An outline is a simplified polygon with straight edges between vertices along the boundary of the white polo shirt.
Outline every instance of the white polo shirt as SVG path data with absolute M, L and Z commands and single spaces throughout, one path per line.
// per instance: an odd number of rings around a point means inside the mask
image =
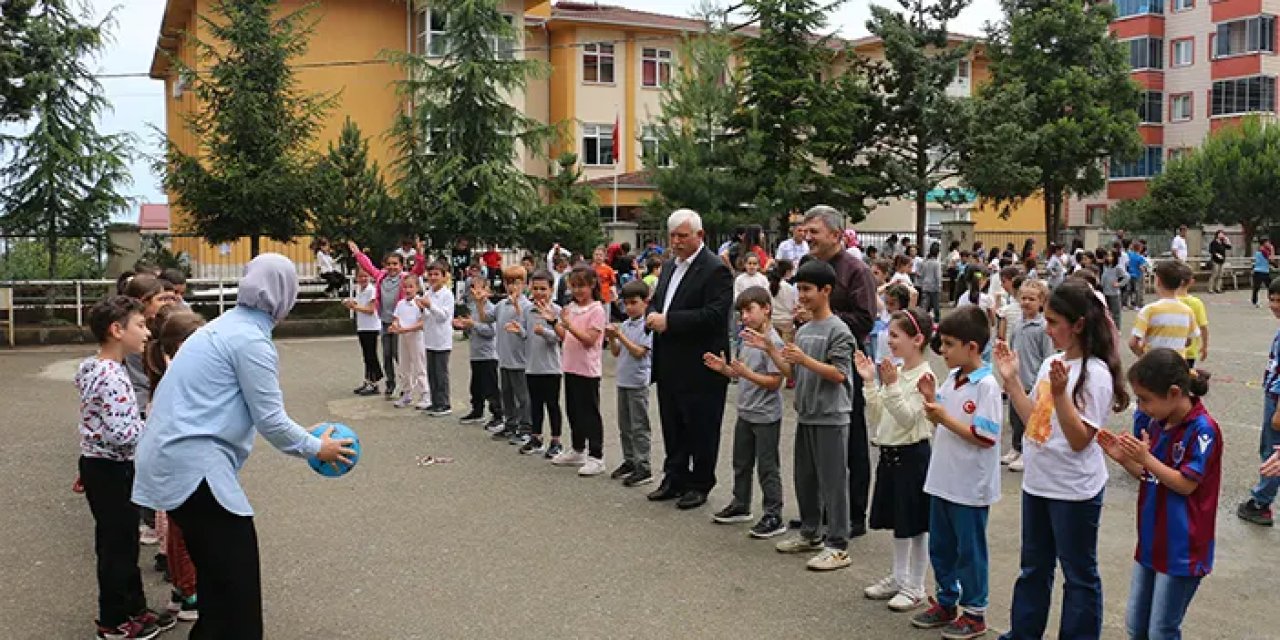
M 924 489 L 926 493 L 957 504 L 976 507 L 992 505 L 1000 499 L 1000 430 L 1003 419 L 1003 404 L 1000 388 L 988 365 L 969 372 L 965 383 L 956 388 L 958 369 L 953 370 L 937 390 L 938 401 L 950 416 L 968 424 L 976 436 L 995 442 L 994 446 L 978 447 L 964 440 L 945 427 L 936 427 L 931 457 Z

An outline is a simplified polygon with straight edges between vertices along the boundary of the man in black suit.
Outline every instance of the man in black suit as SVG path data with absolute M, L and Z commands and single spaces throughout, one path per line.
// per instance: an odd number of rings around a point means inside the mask
M 646 326 L 653 331 L 652 376 L 656 384 L 665 450 L 664 477 L 659 487 L 647 496 L 654 501 L 678 499 L 677 507 L 691 510 L 704 504 L 715 483 L 715 472 L 728 379 L 703 366 L 703 353 L 729 353 L 728 318 L 733 301 L 733 275 L 705 244 L 700 215 L 689 209 L 679 209 L 668 216 L 669 252 L 646 315 Z

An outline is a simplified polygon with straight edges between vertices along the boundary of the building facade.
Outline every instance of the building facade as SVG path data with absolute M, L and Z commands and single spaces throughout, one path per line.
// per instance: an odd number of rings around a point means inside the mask
M 1134 162 L 1110 162 L 1106 188 L 1100 193 L 1070 201 L 1067 218 L 1069 226 L 1102 226 L 1106 210 L 1116 202 L 1145 195 L 1150 179 L 1161 172 L 1166 162 L 1199 146 L 1210 133 L 1252 114 L 1274 119 L 1276 112 L 1276 80 L 1280 67 L 1276 54 L 1276 15 L 1280 8 L 1280 0 L 1116 0 L 1112 34 L 1127 47 L 1132 77 L 1142 87 L 1143 97 L 1139 112 L 1144 150 Z

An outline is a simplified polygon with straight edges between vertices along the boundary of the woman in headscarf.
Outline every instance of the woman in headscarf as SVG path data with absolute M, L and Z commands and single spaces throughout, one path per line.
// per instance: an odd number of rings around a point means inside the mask
M 273 326 L 287 316 L 297 299 L 298 279 L 293 262 L 281 255 L 268 252 L 250 261 L 240 282 L 237 306 L 194 333 L 178 352 L 153 397 L 153 407 L 137 451 L 133 502 L 165 512 L 179 524 L 199 577 L 200 617 L 190 633 L 193 638 L 231 638 L 255 640 L 263 637 L 258 545 L 252 510 L 237 477 L 249 454 L 256 432 L 282 452 L 302 458 L 316 457 L 325 462 L 348 461 L 350 440 L 314 436 L 286 415 L 279 383 L 278 356 L 271 337 Z

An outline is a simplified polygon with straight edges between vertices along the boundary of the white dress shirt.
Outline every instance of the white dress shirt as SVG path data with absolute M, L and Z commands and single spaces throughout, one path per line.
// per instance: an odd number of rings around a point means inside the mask
M 1188 256 L 1188 250 L 1186 240 L 1182 237 L 1178 235 L 1175 235 L 1171 244 L 1171 252 L 1175 258 L 1181 261 L 1186 261 Z
M 802 258 L 809 253 L 809 249 L 807 241 L 802 240 L 798 243 L 793 239 L 789 238 L 778 245 L 775 256 L 779 260 L 783 259 L 788 260 L 795 264 Z
M 662 309 L 662 313 L 666 314 L 669 313 L 669 308 L 675 294 L 684 276 L 687 272 L 693 260 L 695 260 L 704 249 L 706 245 L 700 244 L 698 249 L 687 259 L 683 260 L 677 257 L 675 261 L 673 272 L 666 291 Z

